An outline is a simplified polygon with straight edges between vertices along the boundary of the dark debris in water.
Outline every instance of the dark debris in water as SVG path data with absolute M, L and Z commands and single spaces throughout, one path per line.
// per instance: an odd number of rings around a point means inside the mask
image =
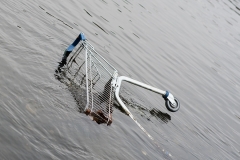
M 57 17 L 55 17 L 51 14 L 48 12 L 46 12 L 47 14 L 55 18 Z
M 74 28 L 72 27 L 60 19 L 56 18 L 58 20 L 64 24 L 65 25 L 72 29 Z
M 93 22 L 93 24 L 94 24 L 103 31 L 107 34 L 108 34 L 102 27 L 97 24 L 98 23 Z
M 58 18 L 57 18 L 53 15 L 50 13 L 46 11 L 46 15 L 47 14 L 52 17 L 63 23 L 63 24 L 72 29 L 74 28 L 72 27 L 66 23 L 62 20 Z M 40 6 L 39 6 L 42 10 L 46 10 Z
M 117 6 L 121 6 L 119 4 L 114 1 L 113 1 Z
M 143 5 L 139 4 L 142 8 L 146 9 Z
M 92 17 L 92 16 L 88 11 L 84 9 L 84 10 L 88 15 Z
M 45 10 L 43 7 L 39 6 L 42 10 Z
M 233 5 L 234 5 L 237 10 L 236 10 L 232 8 L 228 5 L 225 3 L 224 4 L 228 6 L 230 9 L 231 10 L 233 11 L 240 16 L 240 13 L 238 11 L 240 10 L 239 7 L 230 0 L 228 1 Z
M 130 12 L 132 11 L 128 9 L 128 8 L 124 6 L 124 8 Z
M 101 18 L 108 22 L 110 22 L 108 20 L 101 16 L 100 15 Z
M 124 28 L 120 26 L 118 27 L 124 30 Z
M 136 37 L 140 39 L 140 37 L 134 33 L 132 34 L 136 36 Z
M 123 0 L 123 2 L 127 4 L 131 4 L 132 5 L 128 0 Z
M 236 6 L 236 10 L 237 8 L 240 12 L 240 8 Z

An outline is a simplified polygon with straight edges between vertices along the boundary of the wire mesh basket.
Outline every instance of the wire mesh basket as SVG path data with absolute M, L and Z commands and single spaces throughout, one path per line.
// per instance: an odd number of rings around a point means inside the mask
M 78 48 L 72 55 L 67 63 L 66 70 L 73 80 L 74 79 L 75 83 L 82 87 L 86 92 L 85 110 L 85 112 L 95 114 L 102 122 L 106 121 L 107 123 L 111 121 L 113 109 L 113 103 L 114 93 L 113 88 L 111 84 L 114 74 L 117 74 L 117 70 L 111 65 L 99 54 L 95 51 L 93 46 L 86 40 L 80 44 Z

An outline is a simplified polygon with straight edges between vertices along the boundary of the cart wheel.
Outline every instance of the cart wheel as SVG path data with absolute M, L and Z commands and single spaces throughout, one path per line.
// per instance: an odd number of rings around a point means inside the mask
M 174 99 L 176 103 L 174 106 L 168 99 L 165 101 L 165 105 L 168 110 L 172 112 L 175 112 L 179 110 L 180 108 L 180 103 L 177 98 L 174 98 Z

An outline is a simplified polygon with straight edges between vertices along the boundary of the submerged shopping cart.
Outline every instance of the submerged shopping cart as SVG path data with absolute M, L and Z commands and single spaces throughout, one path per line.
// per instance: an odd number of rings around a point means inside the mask
M 169 111 L 174 112 L 178 111 L 180 107 L 180 103 L 172 94 L 167 91 L 164 91 L 125 76 L 118 76 L 117 70 L 100 55 L 88 41 L 85 37 L 83 33 L 80 33 L 76 40 L 67 48 L 64 54 L 62 61 L 59 66 L 58 71 L 64 70 L 78 86 L 80 86 L 83 92 L 85 99 L 83 104 L 85 108 L 85 112 L 92 113 L 96 116 L 98 116 L 109 124 L 112 119 L 113 103 L 114 97 L 124 110 L 139 126 L 143 131 L 147 133 L 135 119 L 132 114 L 120 98 L 119 94 L 122 82 L 125 81 L 156 93 L 160 95 L 164 98 L 166 107 Z M 69 56 L 74 49 L 76 48 L 74 52 Z M 149 134 L 147 135 L 151 138 Z

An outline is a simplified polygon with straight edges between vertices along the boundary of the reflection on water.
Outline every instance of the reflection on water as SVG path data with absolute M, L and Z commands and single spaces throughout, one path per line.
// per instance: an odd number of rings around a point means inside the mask
M 160 122 L 168 123 L 171 120 L 171 116 L 167 113 L 165 113 L 159 110 L 158 108 L 150 107 L 149 106 L 147 107 L 142 104 L 139 104 L 139 102 L 136 102 L 136 98 L 135 100 L 134 97 L 132 93 L 130 94 L 128 93 L 127 97 L 125 96 L 123 92 L 122 94 L 120 93 L 121 94 L 120 96 L 122 100 L 125 104 L 125 105 L 129 107 L 130 110 L 134 112 L 133 114 L 137 114 L 139 115 L 143 118 L 148 120 L 150 122 L 153 117 L 155 118 Z M 123 112 L 125 111 L 121 109 Z M 120 107 L 119 105 L 118 109 Z
M 157 119 L 162 121 L 166 123 L 171 120 L 171 116 L 169 114 L 161 112 L 159 109 L 155 108 L 152 109 L 148 112 L 152 115 L 148 117 L 148 120 L 151 120 L 151 116 L 157 118 Z
M 86 104 L 87 97 L 86 96 L 86 90 L 82 88 L 79 84 L 75 83 L 74 80 L 67 76 L 66 72 L 64 71 L 60 73 L 55 73 L 55 78 L 62 83 L 67 86 L 67 90 L 68 89 L 75 100 L 76 102 L 80 113 L 84 113 L 84 111 Z

